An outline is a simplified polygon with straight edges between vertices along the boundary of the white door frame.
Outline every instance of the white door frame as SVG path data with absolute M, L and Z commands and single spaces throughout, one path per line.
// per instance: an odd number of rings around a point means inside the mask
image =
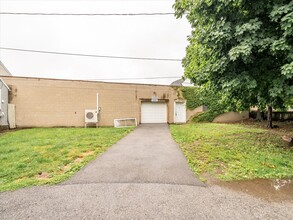
M 174 123 L 186 123 L 186 107 L 185 109 L 185 118 L 184 122 L 177 122 L 176 119 L 176 103 L 184 104 L 186 106 L 186 101 L 182 101 L 176 100 L 178 101 L 174 101 Z

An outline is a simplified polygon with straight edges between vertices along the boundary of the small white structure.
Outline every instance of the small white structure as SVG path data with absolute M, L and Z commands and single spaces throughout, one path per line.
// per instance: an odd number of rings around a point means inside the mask
M 11 129 L 15 129 L 16 127 L 16 122 L 15 109 L 15 105 L 13 104 L 8 104 L 8 116 L 9 128 Z
M 0 127 L 8 127 L 9 123 L 8 118 L 8 94 L 10 90 L 10 89 L 4 81 L 0 78 Z
M 122 127 L 126 127 L 137 126 L 137 119 L 135 118 L 123 118 L 121 119 L 114 119 L 114 127 L 117 128 Z

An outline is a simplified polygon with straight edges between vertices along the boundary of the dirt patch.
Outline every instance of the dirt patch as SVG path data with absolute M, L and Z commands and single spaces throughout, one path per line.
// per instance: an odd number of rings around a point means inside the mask
M 83 157 L 79 157 L 75 159 L 74 162 L 75 163 L 79 163 L 83 161 Z
M 30 128 L 16 128 L 14 129 L 0 129 L 0 134 L 9 133 L 10 133 L 22 130 L 27 129 L 32 129 Z
M 35 177 L 40 180 L 46 180 L 51 178 L 49 173 L 45 172 L 42 172 L 38 173 Z
M 229 124 L 238 124 L 245 125 L 250 127 L 259 128 L 267 130 L 269 135 L 273 135 L 277 137 L 276 138 L 283 141 L 284 145 L 284 147 L 287 147 L 292 148 L 293 144 L 291 143 L 289 143 L 283 140 L 284 135 L 285 136 L 288 138 L 293 138 L 293 121 L 287 121 L 283 122 L 277 121 L 273 121 L 273 125 L 276 127 L 272 129 L 268 129 L 267 126 L 267 121 L 258 122 L 253 119 L 246 119 L 248 120 L 243 120 L 242 122 L 226 123 Z M 235 134 L 231 134 L 234 136 L 235 136 Z M 239 135 L 240 137 L 241 139 L 241 135 Z
M 62 170 L 66 171 L 70 169 L 70 166 L 68 165 L 66 165 L 62 167 Z
M 65 165 L 64 164 L 61 168 L 59 173 L 64 173 L 69 170 L 71 169 L 69 168 L 71 168 L 69 164 Z
M 277 126 L 276 127 L 272 129 L 268 129 L 267 126 L 267 121 L 257 122 L 251 119 L 250 119 L 242 122 L 242 124 L 248 125 L 256 127 L 265 129 L 270 131 L 270 133 L 274 134 L 283 135 L 287 135 L 292 136 L 293 134 L 293 122 L 291 121 L 281 122 L 277 121 L 273 121 L 273 125 Z
M 92 151 L 88 151 L 83 153 L 82 154 L 83 158 L 84 157 L 92 155 L 96 152 Z
M 228 188 L 232 190 L 246 193 L 255 197 L 260 198 L 266 200 L 270 202 L 288 202 L 293 203 L 293 179 L 261 179 L 249 180 L 235 181 L 231 181 L 227 182 L 216 179 L 206 174 L 204 177 L 205 179 L 206 177 L 208 185 L 217 185 L 223 187 Z
M 75 163 L 79 163 L 83 161 L 84 157 L 86 157 L 94 154 L 96 152 L 92 151 L 88 151 L 83 153 L 79 156 L 77 156 L 79 157 L 75 159 L 74 162 Z

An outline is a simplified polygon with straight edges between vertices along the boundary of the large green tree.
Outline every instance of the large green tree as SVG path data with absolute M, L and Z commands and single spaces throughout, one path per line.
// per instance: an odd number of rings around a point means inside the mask
M 185 75 L 198 85 L 210 84 L 217 90 L 222 92 L 229 100 L 231 106 L 238 110 L 242 110 L 251 106 L 257 106 L 262 110 L 268 109 L 268 127 L 272 128 L 272 122 L 271 118 L 272 108 L 284 108 L 293 97 L 293 1 L 281 0 L 176 0 L 174 7 L 177 18 L 187 15 L 186 16 L 192 27 L 192 34 L 188 37 L 189 45 L 186 50 L 186 56 L 183 60 L 183 65 L 185 69 Z

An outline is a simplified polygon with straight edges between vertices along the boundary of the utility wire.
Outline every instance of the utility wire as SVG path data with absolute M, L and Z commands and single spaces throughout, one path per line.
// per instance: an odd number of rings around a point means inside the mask
M 35 16 L 33 15 L 48 16 L 158 16 L 173 15 L 176 13 L 170 12 L 164 13 L 166 12 L 160 13 L 36 13 L 18 12 L 0 12 L 0 15 L 30 15 Z
M 91 57 L 104 58 L 117 59 L 121 59 L 140 60 L 159 61 L 171 61 L 180 62 L 181 60 L 182 59 L 164 58 L 160 58 L 142 57 L 138 57 L 120 56 L 100 55 L 90 54 L 88 54 L 72 53 L 62 52 L 48 51 L 38 50 L 22 49 L 16 48 L 0 47 L 0 49 L 5 50 L 15 51 L 28 52 L 39 53 L 50 54 L 65 55 L 76 56 Z

